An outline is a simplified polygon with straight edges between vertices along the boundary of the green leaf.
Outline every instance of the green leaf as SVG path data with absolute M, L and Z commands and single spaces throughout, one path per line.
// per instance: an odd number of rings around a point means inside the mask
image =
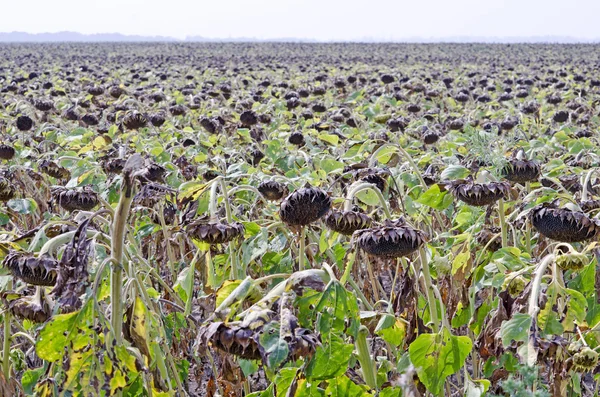
M 184 268 L 179 274 L 176 282 L 174 286 L 173 285 L 173 290 L 178 294 L 183 302 L 187 301 L 188 292 L 186 292 L 191 290 L 190 286 L 193 282 L 193 275 L 194 273 L 190 265 Z
M 323 341 L 321 346 L 317 347 L 316 353 L 308 366 L 306 373 L 307 379 L 312 380 L 327 380 L 341 375 L 346 372 L 350 358 L 354 349 L 354 345 L 344 343 L 344 340 L 338 334 L 330 333 L 328 339 Z
M 389 387 L 381 390 L 379 394 L 379 397 L 402 397 L 402 389 L 398 387 Z
M 22 386 L 24 391 L 26 395 L 32 395 L 34 392 L 34 388 L 39 379 L 44 372 L 44 367 L 40 367 L 40 368 L 29 370 L 23 373 L 21 381 Z
M 502 322 L 500 330 L 500 334 L 503 346 L 508 347 L 513 341 L 522 342 L 526 342 L 528 338 L 528 332 L 530 328 L 532 318 L 527 314 L 517 313 L 514 314 L 512 319 Z
M 247 377 L 252 374 L 259 370 L 259 365 L 257 360 L 249 360 L 240 358 L 239 360 L 239 364 L 245 377 Z
M 419 203 L 441 211 L 446 209 L 452 204 L 453 200 L 452 196 L 446 191 L 442 192 L 437 184 L 434 184 L 416 200 Z
M 327 174 L 329 174 L 342 171 L 344 167 L 344 163 L 341 162 L 331 158 L 326 158 L 322 160 L 321 159 L 320 166 Z
M 305 379 L 299 379 L 295 397 L 323 397 L 326 395 L 324 390 L 319 388 L 317 382 L 310 382 Z
M 280 324 L 277 322 L 271 322 L 264 327 L 261 335 L 260 336 L 260 345 L 264 348 L 267 359 L 267 364 L 269 368 L 276 369 L 287 359 L 289 352 L 288 344 L 283 338 L 283 336 L 280 331 Z
M 343 286 L 336 280 L 331 280 L 327 286 L 313 312 L 313 318 L 319 318 L 317 329 L 325 339 L 328 333 L 333 332 L 345 332 L 351 336 L 355 336 L 358 330 L 359 322 L 359 313 L 358 304 L 355 296 L 347 293 Z
M 484 396 L 486 392 L 489 388 L 491 384 L 489 380 L 484 379 L 478 380 L 467 379 L 465 387 L 465 397 L 479 397 Z
M 393 346 L 399 347 L 403 343 L 405 336 L 406 331 L 406 327 L 404 323 L 398 318 L 394 316 L 389 314 L 384 314 L 380 320 L 374 332 L 379 335 L 388 343 Z
M 246 396 L 249 397 L 273 397 L 274 395 L 274 390 L 273 392 L 274 387 L 274 383 L 271 383 L 264 391 L 260 391 L 251 393 Z
M 276 394 L 275 392 L 276 397 L 281 397 L 285 396 L 293 382 L 296 377 L 298 370 L 297 368 L 283 368 L 277 372 L 274 383 L 276 386 Z
M 411 361 L 415 367 L 420 380 L 432 394 L 438 395 L 442 392 L 445 380 L 449 376 L 459 371 L 472 348 L 472 342 L 468 336 L 454 336 L 445 328 L 438 334 L 421 334 L 409 347 L 409 353 Z
M 72 313 L 55 315 L 50 322 L 45 325 L 40 332 L 36 345 L 36 354 L 42 359 L 51 362 L 55 362 L 64 357 L 64 348 L 67 344 L 68 339 L 72 330 L 76 325 L 80 311 L 77 311 Z
M 461 179 L 466 177 L 471 173 L 468 169 L 460 165 L 450 165 L 442 172 L 440 176 L 441 180 L 450 180 Z
M 319 134 L 318 137 L 319 139 L 332 145 L 337 146 L 339 143 L 339 138 L 337 135 L 324 133 L 323 134 Z
M 378 206 L 380 203 L 379 199 L 376 193 L 370 189 L 366 189 L 366 190 L 359 191 L 356 195 L 356 196 L 359 200 L 365 204 L 372 206 Z
M 578 291 L 571 289 L 567 288 L 563 290 L 568 294 L 569 297 L 567 305 L 568 307 L 567 315 L 564 321 L 565 329 L 567 331 L 573 330 L 574 323 L 576 322 L 580 324 L 585 321 L 586 316 L 587 312 L 587 302 L 584 296 Z
M 218 290 L 216 294 L 216 300 L 215 307 L 219 307 L 226 298 L 241 284 L 242 280 L 226 280 L 223 284 Z
M 28 198 L 24 199 L 12 199 L 7 202 L 7 206 L 12 210 L 20 214 L 25 215 L 29 214 L 34 213 L 37 208 L 37 203 L 33 199 Z
M 328 382 L 328 386 L 325 392 L 328 396 L 333 397 L 354 397 L 367 396 L 371 395 L 367 386 L 365 385 L 358 385 L 353 382 L 346 376 L 344 375 L 333 379 Z
M 377 158 L 376 156 L 377 161 L 383 164 L 387 164 L 390 160 L 392 156 L 396 153 L 398 149 L 396 147 L 392 146 L 387 146 L 383 148 L 377 153 Z

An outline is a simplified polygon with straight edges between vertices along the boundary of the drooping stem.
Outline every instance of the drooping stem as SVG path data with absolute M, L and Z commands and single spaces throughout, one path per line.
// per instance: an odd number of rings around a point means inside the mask
M 233 217 L 231 207 L 229 201 L 229 197 L 227 189 L 225 182 L 223 178 L 222 178 L 218 180 L 222 191 L 226 213 L 226 218 L 228 223 L 232 223 L 233 221 Z
M 3 359 L 2 365 L 4 377 L 7 382 L 10 378 L 10 353 L 11 331 L 11 313 L 7 310 L 4 314 L 3 340 L 3 355 L 2 359 Z M 11 280 L 7 285 L 7 290 L 12 290 L 13 286 L 13 281 Z
M 166 224 L 164 213 L 164 205 L 161 203 L 159 206 L 157 214 L 160 222 L 166 247 L 168 260 L 172 279 L 174 280 L 176 275 L 176 271 L 175 266 L 177 261 L 174 253 L 173 248 L 170 242 L 171 238 L 170 232 Z
M 593 168 L 587 173 L 583 183 L 581 199 L 583 203 L 584 202 L 588 200 L 588 185 L 589 185 L 592 174 L 597 170 Z
M 383 195 L 381 191 L 373 184 L 365 182 L 366 183 L 360 183 L 351 188 L 346 196 L 346 200 L 344 204 L 344 210 L 349 211 L 352 207 L 352 202 L 357 193 L 364 190 L 372 190 L 377 196 L 380 202 L 380 204 L 385 214 L 387 219 L 391 219 L 392 217 L 387 204 Z
M 439 319 L 437 311 L 437 306 L 435 298 L 433 289 L 433 285 L 431 277 L 429 270 L 429 266 L 426 253 L 424 249 L 421 247 L 419 251 L 420 255 L 420 259 L 421 271 L 424 277 L 425 291 L 428 303 L 430 314 L 431 319 L 433 327 L 435 333 L 439 332 Z
M 112 314 L 111 323 L 117 344 L 121 344 L 122 338 L 123 312 L 122 292 L 123 276 L 123 269 L 128 274 L 128 263 L 123 262 L 124 240 L 127 221 L 134 195 L 134 180 L 128 181 L 124 180 L 124 185 L 119 202 L 115 211 L 115 216 L 113 220 L 111 242 L 112 269 L 111 276 L 111 312 Z
M 530 256 L 532 255 L 532 251 L 531 232 L 532 234 L 531 226 L 530 222 L 526 222 L 525 241 L 526 249 Z M 531 189 L 530 186 L 530 182 L 526 182 L 525 189 L 526 189 L 526 193 L 529 194 Z
M 218 221 L 217 216 L 217 200 L 218 196 L 217 195 L 218 179 L 222 177 L 217 177 L 216 179 L 212 181 L 211 189 L 209 199 L 209 206 L 210 222 L 216 222 Z
M 367 340 L 368 330 L 364 325 L 361 325 L 359 329 L 355 344 L 358 352 L 358 360 L 360 364 L 365 383 L 373 390 L 377 389 L 376 365 L 371 355 Z
M 211 254 L 209 249 L 205 254 L 205 260 L 207 275 L 207 285 L 211 287 L 215 287 L 216 285 L 216 276 Z
M 305 226 L 300 227 L 299 240 L 299 255 L 298 264 L 299 262 L 298 269 L 299 271 L 303 271 L 305 266 L 304 262 L 305 262 Z
M 379 283 L 375 277 L 372 265 L 369 259 L 368 258 L 366 262 L 367 264 L 367 272 L 372 284 L 373 292 L 375 300 L 375 301 L 379 301 L 380 300 L 379 287 Z
M 541 290 L 541 283 L 546 270 L 555 258 L 554 254 L 547 254 L 542 260 L 535 271 L 535 276 L 532 285 L 528 306 L 528 313 L 532 320 L 532 323 L 535 323 L 540 309 L 539 306 L 539 297 Z M 535 344 L 535 339 L 533 333 L 536 328 L 532 326 L 529 330 L 528 347 L 527 364 L 531 366 L 535 365 L 537 358 L 537 350 Z
M 504 206 L 504 200 L 501 198 L 498 202 L 498 208 L 499 216 L 501 231 L 501 239 L 503 249 L 508 247 L 508 241 L 507 226 L 505 217 Z
M 190 287 L 188 291 L 186 291 L 187 297 L 184 314 L 186 317 L 190 315 L 192 308 L 193 297 L 193 293 L 195 281 L 195 267 L 198 260 L 202 251 L 198 250 L 190 264 L 191 279 L 190 283 L 191 283 Z

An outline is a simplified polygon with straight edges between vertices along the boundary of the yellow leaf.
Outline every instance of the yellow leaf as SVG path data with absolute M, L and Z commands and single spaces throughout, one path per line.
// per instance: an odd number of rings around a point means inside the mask
M 137 296 L 135 303 L 132 319 L 132 324 L 131 335 L 134 342 L 141 352 L 147 356 L 149 356 L 150 352 L 148 340 L 149 338 L 149 332 L 148 323 L 149 319 L 147 309 L 142 300 Z

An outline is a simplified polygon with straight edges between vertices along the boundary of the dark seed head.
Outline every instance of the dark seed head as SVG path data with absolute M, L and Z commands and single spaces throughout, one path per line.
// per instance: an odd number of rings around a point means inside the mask
M 8 160 L 12 159 L 15 155 L 15 149 L 11 146 L 4 144 L 0 144 L 0 159 L 7 160 Z
M 206 223 L 201 219 L 188 225 L 187 232 L 194 238 L 212 245 L 215 244 L 223 244 L 231 241 L 238 237 L 242 236 L 244 232 L 244 227 L 241 223 L 235 222 L 231 224 L 227 223 Z
M 542 204 L 532 209 L 530 213 L 530 219 L 534 227 L 540 234 L 553 240 L 570 243 L 588 240 L 596 236 L 600 227 L 600 221 L 589 217 L 585 213 L 571 210 L 564 208 L 556 208 L 555 206 Z
M 281 198 L 289 193 L 288 188 L 284 185 L 276 181 L 272 180 L 268 180 L 260 183 L 258 187 L 259 192 L 267 199 L 272 201 L 276 201 L 281 199 Z
M 388 258 L 394 258 L 406 256 L 419 249 L 426 241 L 425 234 L 421 231 L 405 225 L 401 225 L 389 221 L 383 226 L 357 231 L 355 235 L 358 246 L 370 255 Z
M 16 121 L 16 125 L 19 130 L 22 131 L 30 131 L 33 126 L 33 121 L 29 116 L 23 115 L 24 116 L 19 116 Z
M 99 201 L 98 196 L 90 187 L 87 186 L 83 188 L 76 188 L 72 189 L 61 187 L 53 188 L 51 192 L 53 199 L 63 208 L 68 211 L 82 210 L 83 211 L 89 211 L 98 205 Z
M 128 129 L 132 130 L 136 130 L 145 127 L 147 123 L 147 118 L 143 114 L 133 111 L 126 114 L 123 119 L 123 125 Z
M 56 284 L 58 262 L 49 256 L 36 257 L 32 254 L 22 252 L 12 251 L 4 258 L 3 266 L 9 269 L 14 276 L 31 285 L 44 286 L 52 286 Z
M 344 235 L 352 235 L 355 231 L 369 228 L 371 226 L 372 222 L 371 218 L 365 214 L 354 211 L 332 211 L 325 219 L 325 223 L 327 227 L 334 231 Z
M 538 163 L 534 161 L 530 160 L 523 160 L 511 159 L 507 165 L 503 170 L 504 177 L 508 180 L 512 182 L 522 183 L 534 181 L 538 179 L 540 175 L 540 167 Z
M 304 145 L 305 141 L 303 134 L 300 132 L 294 132 L 288 137 L 288 142 L 292 144 L 297 146 L 301 146 Z
M 38 163 L 39 170 L 44 173 L 54 178 L 59 179 L 68 179 L 70 176 L 70 172 L 65 168 L 59 165 L 52 161 L 48 160 L 43 160 Z
M 294 192 L 285 198 L 281 205 L 279 213 L 282 221 L 291 226 L 305 226 L 316 221 L 322 217 L 330 210 L 331 204 L 331 199 L 327 193 L 317 188 L 310 187 L 306 188 L 302 188 Z
M 502 198 L 507 197 L 511 186 L 506 182 L 493 182 L 485 184 L 476 183 L 472 181 L 462 180 L 457 180 L 449 183 L 446 187 L 453 195 L 457 199 L 473 206 L 485 206 L 490 205 Z

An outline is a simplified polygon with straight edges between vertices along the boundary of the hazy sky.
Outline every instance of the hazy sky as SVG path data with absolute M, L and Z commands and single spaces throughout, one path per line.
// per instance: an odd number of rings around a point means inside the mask
M 180 38 L 193 35 L 215 38 L 239 37 L 272 38 L 313 38 L 321 40 L 348 40 L 366 37 L 387 40 L 415 37 L 438 38 L 453 36 L 503 37 L 526 36 L 567 36 L 585 39 L 600 38 L 600 0 L 501 0 L 497 1 L 479 0 L 373 0 L 369 1 L 347 0 L 195 0 L 23 0 L 19 1 L 1 0 L 2 17 L 0 21 L 0 32 L 23 31 L 33 33 L 71 31 L 86 33 L 114 33 L 170 36 Z

